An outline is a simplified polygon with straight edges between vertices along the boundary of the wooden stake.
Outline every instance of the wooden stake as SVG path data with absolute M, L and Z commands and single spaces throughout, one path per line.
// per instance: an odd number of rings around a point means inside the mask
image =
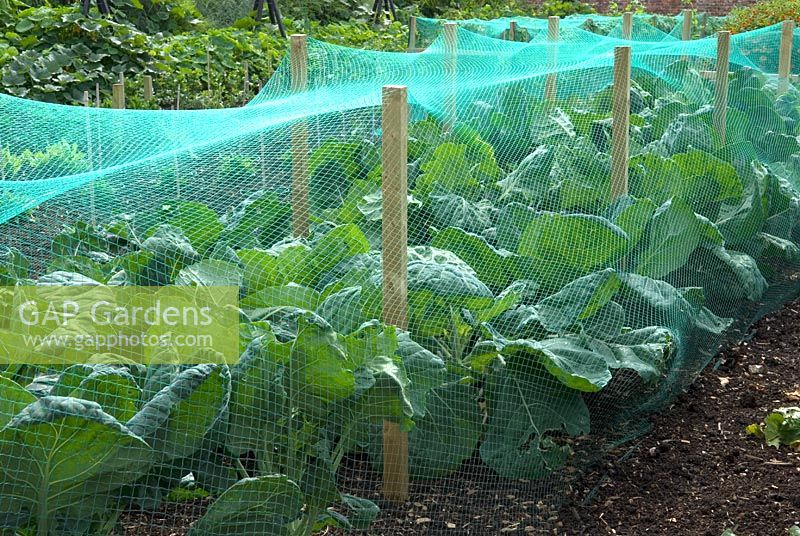
M 181 100 L 181 89 L 180 85 L 177 85 L 176 92 L 176 101 L 175 108 L 176 110 L 180 110 Z
M 782 23 L 781 34 L 779 58 L 778 81 L 778 94 L 781 95 L 788 90 L 791 71 L 793 40 L 795 25 L 794 20 L 787 20 Z
M 207 89 L 210 93 L 212 87 L 212 83 L 211 76 L 212 78 L 211 59 L 211 53 L 210 49 L 207 49 Z
M 718 33 L 717 53 L 715 100 L 713 116 L 713 124 L 719 134 L 721 143 L 726 144 L 727 117 L 729 72 L 730 32 L 726 31 L 722 31 Z
M 292 133 L 292 196 L 293 218 L 293 236 L 298 237 L 308 236 L 310 224 L 308 197 L 309 193 L 308 178 L 308 136 L 307 125 L 305 121 L 299 121 L 293 126 Z M 307 38 L 305 34 L 293 34 L 290 39 L 290 54 L 291 86 L 293 91 L 298 92 L 306 91 L 308 84 L 308 61 Z
M 692 10 L 688 9 L 684 9 L 682 12 L 683 19 L 682 34 L 682 40 L 687 41 L 692 40 L 692 19 L 693 15 Z
M 306 91 L 308 84 L 308 62 L 307 39 L 306 34 L 292 34 L 290 40 L 290 62 L 292 89 L 297 92 Z
M 623 40 L 631 40 L 632 36 L 633 26 L 633 13 L 629 12 L 623 13 L 622 32 L 622 36 L 621 36 Z
M 384 86 L 382 94 L 382 200 L 383 206 L 382 235 L 383 287 L 383 322 L 404 330 L 408 328 L 407 313 L 407 165 L 408 113 L 407 87 L 398 86 Z M 386 420 L 383 429 L 383 447 L 384 457 L 383 480 L 383 493 L 385 498 L 393 502 L 403 502 L 408 498 L 409 484 L 408 455 L 408 437 L 406 432 L 401 431 L 400 424 Z
M 409 19 L 409 31 L 408 48 L 408 52 L 416 52 L 416 27 L 417 21 L 416 16 L 411 16 Z
M 124 109 L 125 105 L 124 84 L 120 83 L 115 83 L 112 87 L 112 108 L 119 109 Z
M 249 95 L 250 89 L 249 66 L 249 62 L 244 62 L 244 79 L 243 90 L 245 98 L 243 99 L 246 101 Z
M 94 169 L 93 164 L 92 134 L 91 123 L 91 115 L 87 114 L 86 120 L 87 146 L 86 153 L 91 169 Z M 95 182 L 93 178 L 89 185 L 90 199 L 90 219 L 92 226 L 96 225 L 95 187 Z M 83 92 L 82 99 L 82 104 L 85 108 L 90 106 L 90 94 L 88 90 Z
M 95 88 L 95 107 L 100 108 L 101 104 L 100 91 L 100 87 L 99 83 L 96 83 Z
M 548 19 L 548 41 L 555 42 L 559 40 L 560 18 L 557 16 L 550 16 Z
M 611 195 L 614 199 L 628 193 L 629 138 L 630 110 L 631 46 L 615 47 L 614 56 L 614 80 L 612 100 L 612 117 L 611 180 Z
M 457 47 L 457 24 L 452 22 L 444 23 L 444 32 L 445 52 L 449 54 L 455 54 Z
M 556 100 L 557 92 L 557 74 L 553 72 L 547 76 L 545 83 L 545 100 L 552 102 Z M 560 18 L 556 16 L 552 16 L 548 18 L 548 41 L 553 43 L 557 42 L 559 38 Z M 557 52 L 557 47 L 553 45 L 550 50 L 550 69 L 554 72 L 557 68 L 558 61 Z
M 444 131 L 451 131 L 457 120 L 457 98 L 456 94 L 457 64 L 457 27 L 456 23 L 444 23 L 445 77 L 445 101 L 444 106 L 445 110 Z
M 517 27 L 517 22 L 515 21 L 510 21 L 508 33 L 508 40 L 514 42 L 516 41 Z
M 152 99 L 154 95 L 153 86 L 153 79 L 151 75 L 143 75 L 143 95 L 145 100 L 148 101 Z

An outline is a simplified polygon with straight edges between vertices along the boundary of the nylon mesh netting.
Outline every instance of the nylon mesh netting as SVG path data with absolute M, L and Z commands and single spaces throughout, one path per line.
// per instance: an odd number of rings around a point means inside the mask
M 365 530 L 381 513 L 384 439 L 400 461 L 405 432 L 413 497 L 470 494 L 484 518 L 504 518 L 497 505 L 511 491 L 542 530 L 553 528 L 559 503 L 583 470 L 614 446 L 644 431 L 647 415 L 663 409 L 707 366 L 722 345 L 740 340 L 753 321 L 798 295 L 800 95 L 791 80 L 777 79 L 781 26 L 731 36 L 728 92 L 719 88 L 717 36 L 685 41 L 636 17 L 631 40 L 621 40 L 616 20 L 591 17 L 608 35 L 586 30 L 586 18 L 563 19 L 557 41 L 547 38 L 547 22 L 518 18 L 520 41 L 501 40 L 510 21 L 469 21 L 444 33 L 441 21 L 419 21 L 421 53 L 398 54 L 349 49 L 308 40 L 306 71 L 286 60 L 258 96 L 243 108 L 205 111 L 131 111 L 59 106 L 0 96 L 0 280 L 3 299 L 0 332 L 0 526 L 26 534 L 107 534 L 117 529 L 129 511 L 158 509 L 179 490 L 210 495 L 190 508 L 193 534 L 309 535 L 328 527 Z M 615 49 L 631 49 L 628 182 L 613 182 L 614 111 L 621 98 L 613 92 Z M 227 345 L 205 347 L 198 335 L 165 311 L 204 306 Z M 490 534 L 482 525 L 447 527 L 448 512 L 431 508 L 429 531 Z M 136 305 L 164 303 L 146 322 L 129 319 Z M 122 344 L 133 332 L 159 336 L 159 344 Z M 408 120 L 397 91 L 383 92 L 383 86 L 407 86 Z M 382 184 L 384 177 L 407 181 L 407 193 Z M 384 118 L 382 100 L 395 111 Z M 178 342 L 189 332 L 194 344 Z

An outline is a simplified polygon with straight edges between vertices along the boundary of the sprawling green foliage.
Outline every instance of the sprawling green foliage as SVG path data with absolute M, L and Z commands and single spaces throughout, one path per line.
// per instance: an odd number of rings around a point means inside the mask
M 6 29 L 0 37 L 0 90 L 16 96 L 60 103 L 79 103 L 86 90 L 94 100 L 96 86 L 100 89 L 103 106 L 110 106 L 111 86 L 123 76 L 126 80 L 129 108 L 210 108 L 242 105 L 258 91 L 259 84 L 269 79 L 286 52 L 287 44 L 271 27 L 254 28 L 252 22 L 244 21 L 236 27 L 207 30 L 194 12 L 188 11 L 185 17 L 178 18 L 182 8 L 168 3 L 152 2 L 140 9 L 128 8 L 110 20 L 94 14 L 84 17 L 75 3 L 61 7 L 44 6 L 22 9 L 1 18 L 0 29 Z M 378 27 L 362 22 L 321 24 L 315 21 L 308 24 L 311 35 L 339 44 L 383 50 L 401 50 L 404 43 L 403 28 L 398 22 Z M 141 99 L 143 74 L 154 76 L 156 102 L 145 102 Z M 307 31 L 302 23 L 286 19 L 290 31 Z M 162 26 L 156 27 L 146 21 L 159 21 L 165 13 L 171 13 Z M 245 75 L 250 79 L 249 90 L 245 93 Z
M 383 465 L 382 421 L 398 421 L 409 433 L 412 478 L 425 479 L 448 476 L 474 457 L 502 478 L 544 479 L 569 464 L 595 426 L 606 395 L 615 402 L 619 421 L 638 415 L 651 396 L 668 396 L 679 382 L 689 347 L 696 365 L 708 360 L 734 328 L 740 328 L 794 282 L 800 262 L 800 195 L 791 184 L 797 173 L 800 102 L 795 91 L 779 96 L 764 77 L 742 69 L 732 76 L 727 144 L 715 133 L 713 111 L 641 72 L 630 90 L 633 104 L 629 193 L 614 199 L 610 189 L 610 89 L 544 104 L 520 86 L 514 99 L 499 98 L 467 107 L 473 115 L 450 130 L 433 118 L 418 118 L 410 125 L 409 176 L 408 327 L 402 330 L 381 322 L 384 279 L 381 263 L 383 209 L 377 131 L 341 128 L 334 139 L 315 143 L 308 160 L 312 233 L 304 239 L 290 236 L 292 209 L 283 192 L 260 190 L 251 149 L 233 147 L 193 167 L 198 183 L 220 188 L 220 176 L 237 176 L 246 187 L 233 198 L 215 195 L 212 203 L 154 198 L 94 223 L 72 220 L 51 239 L 48 258 L 25 257 L 23 243 L 0 247 L 0 285 L 238 286 L 240 360 L 226 365 L 181 365 L 176 347 L 160 348 L 153 364 L 142 365 L 100 352 L 84 364 L 67 367 L 7 366 L 0 369 L 0 455 L 16 465 L 0 464 L 0 526 L 19 532 L 89 534 L 106 532 L 124 507 L 156 508 L 188 474 L 216 499 L 190 534 L 226 534 L 230 530 L 306 536 L 327 527 L 364 529 L 379 512 L 375 503 L 346 493 L 335 476 L 348 453 L 366 453 L 377 470 Z M 14 94 L 50 100 L 77 100 L 82 92 L 126 76 L 134 93 L 141 73 L 154 74 L 159 102 L 141 106 L 175 106 L 180 87 L 183 107 L 241 104 L 245 61 L 253 86 L 273 71 L 286 46 L 274 33 L 243 28 L 151 35 L 126 22 L 79 16 L 74 7 L 44 7 L 21 11 L 0 42 L 1 85 Z M 92 158 L 68 142 L 29 150 L 0 152 L 0 178 L 11 183 L 32 176 L 57 176 L 61 167 L 77 174 L 91 167 Z M 402 48 L 399 22 L 377 30 L 368 23 L 310 26 L 317 37 L 377 48 Z M 753 430 L 772 441 L 797 440 L 794 409 Z M 699 94 L 712 94 L 711 82 L 690 70 L 681 80 Z M 118 187 L 98 181 L 91 201 L 109 207 Z M 288 184 L 289 171 L 279 169 L 269 184 Z M 0 292 L 0 310 L 10 310 L 10 293 Z M 179 179 L 165 171 L 158 187 Z
M 685 344 L 702 359 L 711 357 L 742 310 L 758 309 L 771 292 L 780 292 L 800 265 L 800 196 L 788 182 L 795 170 L 800 103 L 792 93 L 778 97 L 762 77 L 743 70 L 734 75 L 727 144 L 714 135 L 711 111 L 643 75 L 631 89 L 637 100 L 629 194 L 612 200 L 608 187 L 607 92 L 510 111 L 502 101 L 481 108 L 492 122 L 465 122 L 450 132 L 430 117 L 411 123 L 409 157 L 410 241 L 408 268 L 409 331 L 381 324 L 383 274 L 380 261 L 382 209 L 379 160 L 372 139 L 359 131 L 316 147 L 309 160 L 313 233 L 303 240 L 289 237 L 291 206 L 280 196 L 259 189 L 225 212 L 194 201 L 169 202 L 95 226 L 78 221 L 53 238 L 51 259 L 33 263 L 14 247 L 0 251 L 0 276 L 5 284 L 232 285 L 240 287 L 240 361 L 231 365 L 178 366 L 170 348 L 147 368 L 99 354 L 87 364 L 59 370 L 10 366 L 0 374 L 0 449 L 5 457 L 33 461 L 53 452 L 65 457 L 58 477 L 41 464 L 0 469 L 0 518 L 5 526 L 89 533 L 132 503 L 151 509 L 191 471 L 198 485 L 218 497 L 206 516 L 192 528 L 194 534 L 223 534 L 227 523 L 273 528 L 276 534 L 306 535 L 325 526 L 368 526 L 378 506 L 342 492 L 335 476 L 346 454 L 363 449 L 378 468 L 382 465 L 381 421 L 393 419 L 409 429 L 413 478 L 436 478 L 452 473 L 475 454 L 498 475 L 510 478 L 544 478 L 568 464 L 582 438 L 592 430 L 596 402 L 613 391 L 626 418 L 647 396 L 666 388 Z M 4 155 L 4 173 L 13 178 L 19 170 L 83 156 L 65 145 L 37 153 Z M 770 437 L 783 425 L 771 416 L 762 432 Z M 319 177 L 336 168 L 336 191 Z M 514 127 L 513 145 L 497 132 Z M 97 447 L 86 451 L 82 438 L 91 435 Z M 115 453 L 113 459 L 97 460 L 101 448 Z M 758 110 L 743 105 L 758 99 Z
M 535 11 L 537 15 L 548 16 L 566 16 L 578 13 L 590 13 L 594 11 L 589 3 L 578 0 L 546 0 L 536 7 L 523 0 L 508 0 L 487 2 L 478 0 L 423 0 L 415 2 L 406 2 L 418 8 L 423 16 L 437 18 L 460 19 L 476 18 L 486 20 L 501 17 L 520 15 L 530 15 Z

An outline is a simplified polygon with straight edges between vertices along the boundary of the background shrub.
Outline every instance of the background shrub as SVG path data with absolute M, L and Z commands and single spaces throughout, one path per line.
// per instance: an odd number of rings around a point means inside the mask
M 777 24 L 789 19 L 793 19 L 800 25 L 800 0 L 764 0 L 750 6 L 735 8 L 728 17 L 726 23 L 726 28 L 733 33 L 739 33 Z

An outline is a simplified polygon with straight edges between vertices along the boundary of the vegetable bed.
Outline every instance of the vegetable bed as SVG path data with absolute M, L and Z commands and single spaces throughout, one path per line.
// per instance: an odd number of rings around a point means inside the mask
M 175 348 L 160 349 L 158 364 L 142 365 L 104 354 L 87 355 L 84 364 L 63 367 L 7 366 L 0 374 L 0 525 L 41 535 L 108 533 L 126 508 L 156 509 L 172 489 L 190 482 L 215 498 L 188 534 L 256 533 L 306 535 L 326 527 L 367 528 L 380 512 L 374 501 L 345 492 L 352 487 L 338 478 L 344 460 L 358 457 L 377 471 L 382 465 L 381 422 L 389 418 L 409 430 L 411 477 L 416 481 L 445 478 L 470 463 L 494 478 L 531 480 L 539 491 L 550 489 L 591 452 L 621 438 L 636 420 L 660 407 L 699 373 L 724 342 L 738 338 L 744 326 L 798 291 L 800 199 L 796 189 L 800 99 L 794 91 L 778 98 L 763 76 L 743 69 L 732 77 L 727 145 L 721 144 L 712 126 L 712 112 L 647 75 L 637 75 L 632 91 L 632 152 L 629 194 L 612 200 L 609 182 L 610 91 L 554 104 L 474 103 L 473 118 L 448 133 L 431 117 L 410 124 L 408 331 L 382 324 L 380 153 L 368 135 L 332 140 L 317 146 L 308 160 L 314 233 L 306 240 L 288 237 L 292 207 L 277 193 L 254 189 L 227 212 L 196 200 L 165 202 L 156 210 L 126 213 L 97 225 L 74 221 L 52 239 L 50 259 L 29 260 L 20 246 L 1 251 L 0 282 L 9 285 L 234 286 L 240 288 L 240 359 L 232 364 L 180 365 Z M 711 83 L 690 70 L 684 83 L 707 89 Z

